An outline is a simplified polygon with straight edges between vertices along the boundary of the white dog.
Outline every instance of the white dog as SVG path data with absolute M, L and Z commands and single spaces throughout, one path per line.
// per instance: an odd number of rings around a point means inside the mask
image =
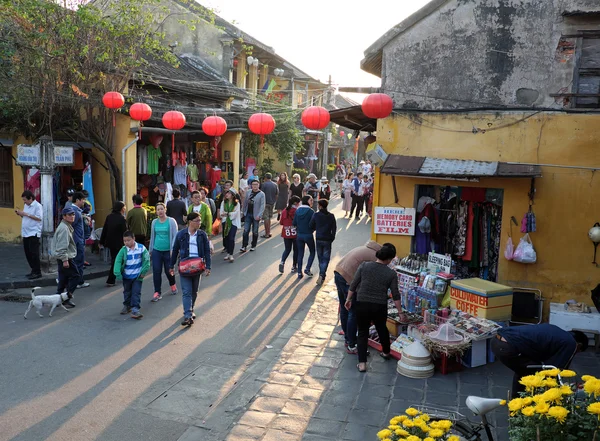
M 54 310 L 57 306 L 61 306 L 64 310 L 68 312 L 68 310 L 62 303 L 69 299 L 67 291 L 60 294 L 35 296 L 34 293 L 37 290 L 42 288 L 39 287 L 33 287 L 31 293 L 31 297 L 32 299 L 29 303 L 29 305 L 24 315 L 24 318 L 27 319 L 27 314 L 34 306 L 39 317 L 44 317 L 40 312 L 44 305 L 51 306 L 49 314 L 50 318 Z

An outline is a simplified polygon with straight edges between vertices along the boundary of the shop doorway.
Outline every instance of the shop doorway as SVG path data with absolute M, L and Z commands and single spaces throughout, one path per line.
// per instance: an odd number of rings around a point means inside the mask
M 500 246 L 502 219 L 503 189 L 449 186 L 417 185 L 415 189 L 415 205 L 417 209 L 417 225 L 411 247 L 413 253 L 424 254 L 431 252 L 451 255 L 453 262 L 453 274 L 462 279 L 475 277 L 496 282 L 498 275 L 498 262 L 501 254 Z

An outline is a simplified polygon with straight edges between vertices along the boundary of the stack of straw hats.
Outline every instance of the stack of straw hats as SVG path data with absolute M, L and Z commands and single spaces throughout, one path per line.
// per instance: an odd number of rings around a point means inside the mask
M 402 375 L 411 378 L 422 379 L 431 377 L 434 373 L 434 364 L 432 363 L 431 354 L 420 342 L 416 341 L 403 349 L 401 358 L 398 362 L 397 367 L 397 372 Z

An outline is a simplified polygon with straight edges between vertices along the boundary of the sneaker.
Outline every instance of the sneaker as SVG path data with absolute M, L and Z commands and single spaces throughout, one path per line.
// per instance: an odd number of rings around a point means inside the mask
M 230 260 L 230 256 L 231 257 L 228 253 L 224 258 L 223 260 L 226 261 Z
M 255 247 L 251 247 L 250 250 L 251 251 L 255 251 L 256 248 Z
M 77 289 L 80 289 L 89 287 L 91 285 L 87 282 L 85 282 L 82 284 L 77 285 Z
M 178 292 L 177 289 L 176 285 L 173 285 L 169 288 L 171 288 L 171 294 L 173 295 L 177 295 Z
M 280 263 L 279 266 L 279 271 L 282 275 L 284 272 L 284 263 Z
M 312 277 L 314 276 L 312 272 L 310 270 L 306 269 L 304 272 L 304 275 L 305 273 L 308 277 Z
M 321 286 L 324 282 L 324 278 L 321 276 L 319 276 L 316 282 L 316 285 Z
M 302 273 L 298 273 L 298 278 L 299 280 L 303 278 L 303 274 Z
M 123 315 L 127 314 L 131 312 L 131 307 L 125 306 L 124 306 L 120 313 L 122 315 Z
M 131 318 L 138 320 L 142 318 L 143 316 L 143 314 L 141 312 L 137 311 L 136 312 L 132 312 L 130 316 L 131 316 Z
M 113 283 L 106 283 L 105 286 L 108 287 L 113 287 L 117 284 Z
M 349 354 L 358 354 L 358 350 L 356 345 L 354 346 L 349 346 L 346 348 L 346 352 Z
M 294 273 L 298 272 L 297 271 L 297 266 L 293 265 L 295 266 L 292 266 L 291 272 Z
M 235 259 L 234 258 L 231 254 L 229 257 L 229 261 L 230 263 L 234 262 Z
M 34 280 L 42 278 L 42 274 L 40 273 L 34 273 L 36 274 L 31 274 L 26 277 L 30 280 Z
M 196 319 L 196 315 L 193 311 L 192 313 L 192 320 L 195 320 Z
M 247 251 L 247 247 L 243 246 L 245 247 L 241 247 L 240 249 L 240 253 L 245 253 Z
M 186 318 L 181 322 L 181 326 L 184 326 L 189 327 L 193 324 L 193 320 L 190 318 Z
M 151 301 L 152 302 L 156 302 L 162 299 L 162 297 L 161 293 L 157 292 L 155 292 Z

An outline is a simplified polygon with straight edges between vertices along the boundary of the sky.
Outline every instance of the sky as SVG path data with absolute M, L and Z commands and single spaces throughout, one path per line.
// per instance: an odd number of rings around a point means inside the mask
M 213 9 L 217 14 L 268 46 L 274 48 L 275 52 L 311 76 L 326 83 L 330 74 L 334 85 L 345 87 L 380 87 L 380 79 L 361 70 L 360 63 L 364 56 L 364 51 L 387 31 L 426 4 L 430 0 L 304 0 L 298 3 L 278 0 L 199 0 L 200 3 Z

